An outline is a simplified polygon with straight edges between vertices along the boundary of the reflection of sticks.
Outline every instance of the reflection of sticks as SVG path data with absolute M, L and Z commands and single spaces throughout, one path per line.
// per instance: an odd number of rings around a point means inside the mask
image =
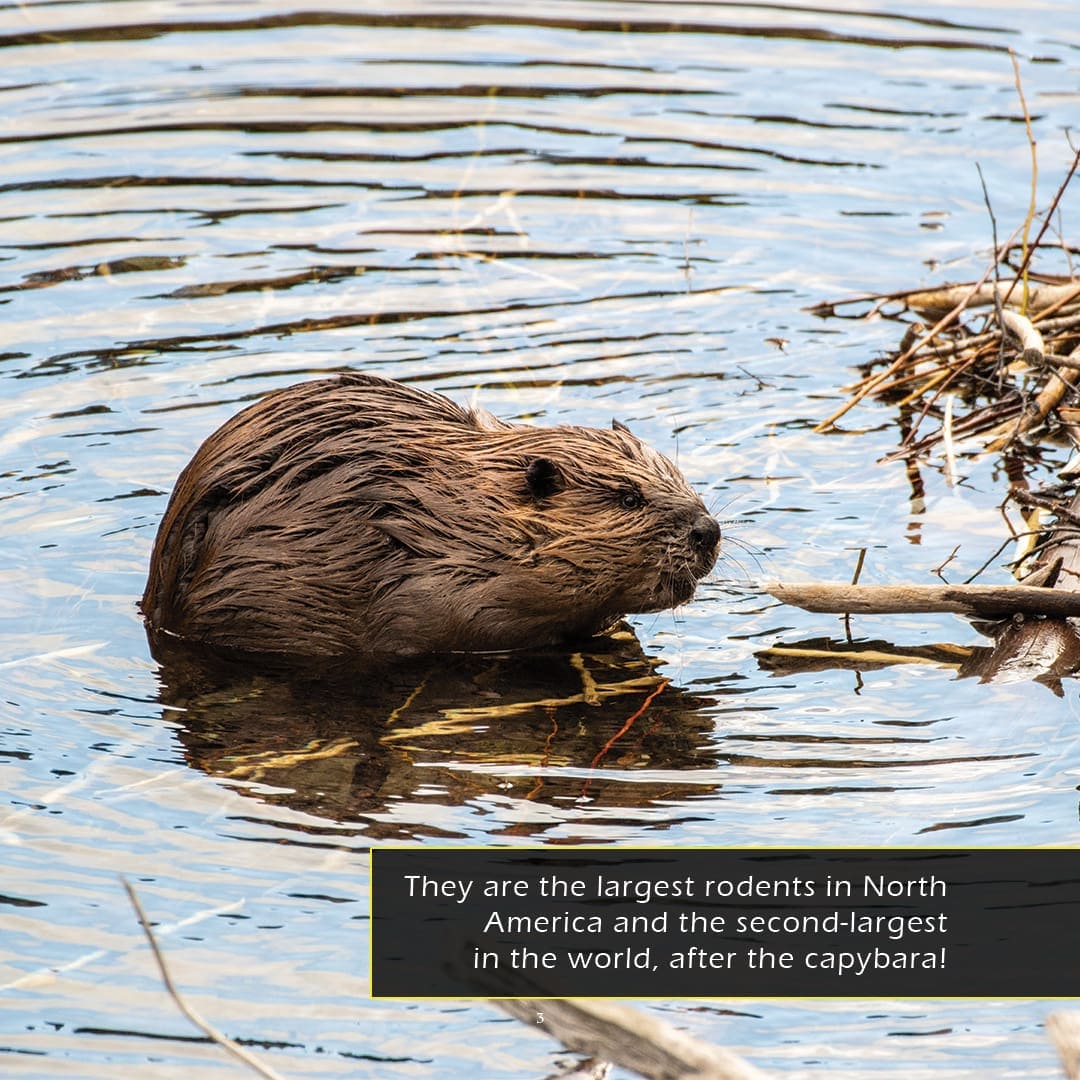
M 570 658 L 571 666 L 578 671 L 582 681 L 582 698 L 585 704 L 599 707 L 601 703 L 596 681 L 586 665 L 585 658 L 581 652 L 574 652 Z
M 898 614 L 945 612 L 987 619 L 998 619 L 1017 614 L 1075 617 L 1080 616 L 1080 593 L 1035 586 L 923 585 L 873 586 L 853 586 L 836 583 L 795 584 L 772 582 L 765 585 L 765 591 L 780 601 L 812 612 L 838 614 Z
M 661 678 L 659 682 L 636 711 L 628 717 L 618 732 L 611 737 L 597 754 L 591 763 L 590 768 L 597 768 L 600 762 L 611 748 L 632 726 L 644 713 L 653 700 L 669 685 L 670 681 L 666 678 Z
M 633 1007 L 601 999 L 521 999 L 502 999 L 494 1003 L 515 1018 L 534 1027 L 541 1016 L 540 1028 L 572 1050 L 607 1060 L 649 1078 L 668 1080 L 690 1080 L 694 1078 L 713 1080 L 765 1080 L 765 1073 L 731 1052 L 694 1038 L 665 1021 Z
M 801 646 L 772 646 L 757 653 L 759 660 L 769 663 L 769 667 L 778 666 L 768 662 L 799 661 L 801 666 L 792 670 L 809 670 L 814 661 L 822 661 L 829 667 L 857 666 L 862 667 L 910 664 L 954 668 L 960 668 L 964 659 L 973 651 L 960 646 L 936 646 L 939 655 L 928 655 L 924 653 L 904 652 L 898 648 L 892 651 L 870 648 L 830 649 Z
M 383 736 L 385 742 L 415 737 L 418 731 L 445 733 L 463 729 L 478 722 L 488 722 L 579 704 L 595 705 L 608 698 L 639 692 L 656 686 L 658 676 L 650 675 L 609 683 L 595 684 L 580 693 L 557 698 L 540 698 L 522 701 L 502 702 L 491 705 L 441 709 L 441 720 L 425 724 L 421 727 Z
M 230 755 L 228 761 L 237 763 L 221 775 L 234 779 L 263 780 L 268 769 L 290 769 L 305 763 L 342 756 L 359 745 L 355 739 L 339 739 L 326 744 L 320 739 L 312 739 L 302 748 L 292 751 L 265 751 L 248 754 Z
M 165 988 L 181 1013 L 211 1041 L 219 1046 L 260 1075 L 271 1080 L 283 1080 L 282 1075 L 260 1062 L 255 1056 L 215 1028 L 198 1013 L 183 997 L 172 981 L 164 957 L 145 913 L 134 889 L 126 879 L 121 876 L 121 882 L 135 911 L 152 951 Z

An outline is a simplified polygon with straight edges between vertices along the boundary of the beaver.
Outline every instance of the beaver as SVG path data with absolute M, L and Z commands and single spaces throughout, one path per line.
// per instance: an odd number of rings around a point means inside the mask
M 141 609 L 151 632 L 246 652 L 317 656 L 402 657 L 453 652 L 499 651 L 550 645 L 599 634 L 627 615 L 668 609 L 687 602 L 718 556 L 721 529 L 675 465 L 614 420 L 611 430 L 571 426 L 540 427 L 501 421 L 482 409 L 467 409 L 438 394 L 377 376 L 355 373 L 296 384 L 269 394 L 234 416 L 204 442 L 177 481 L 157 535 Z

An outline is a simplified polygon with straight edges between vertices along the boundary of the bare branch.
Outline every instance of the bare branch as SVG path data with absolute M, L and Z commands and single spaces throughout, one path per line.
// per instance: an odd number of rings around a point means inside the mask
M 652 1080 L 765 1080 L 767 1074 L 731 1052 L 694 1038 L 665 1021 L 636 1008 L 602 999 L 521 999 L 500 999 L 493 1003 L 515 1018 L 556 1038 L 569 1049 L 615 1063 Z
M 121 877 L 121 882 L 135 911 L 152 951 L 165 988 L 181 1013 L 209 1039 L 258 1074 L 268 1080 L 284 1080 L 281 1074 L 260 1062 L 254 1055 L 218 1030 L 201 1016 L 183 997 L 173 982 L 164 957 L 137 894 L 126 878 Z

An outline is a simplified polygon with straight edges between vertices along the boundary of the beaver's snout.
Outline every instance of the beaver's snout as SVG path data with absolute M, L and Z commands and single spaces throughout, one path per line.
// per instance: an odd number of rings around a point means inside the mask
M 718 551 L 721 535 L 719 523 L 711 515 L 703 514 L 696 520 L 689 533 L 689 541 L 695 553 L 703 564 L 707 563 L 709 569 L 713 565 Z

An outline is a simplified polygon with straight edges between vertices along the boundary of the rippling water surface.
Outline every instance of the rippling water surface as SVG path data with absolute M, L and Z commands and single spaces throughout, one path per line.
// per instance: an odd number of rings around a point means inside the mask
M 643 2 L 295 4 L 33 3 L 0 6 L 0 763 L 4 776 L 0 1046 L 3 1069 L 25 1076 L 237 1075 L 215 1048 L 197 1040 L 165 996 L 117 877 L 135 882 L 185 991 L 204 1014 L 290 1076 L 538 1076 L 550 1068 L 553 1046 L 484 1007 L 367 1001 L 367 849 L 371 842 L 966 845 L 1069 844 L 1077 839 L 1076 685 L 985 685 L 930 664 L 792 669 L 760 655 L 772 646 L 845 644 L 840 621 L 775 605 L 755 587 L 763 577 L 845 579 L 866 547 L 865 581 L 925 580 L 953 553 L 952 580 L 972 574 L 1001 543 L 1003 479 L 992 460 L 966 464 L 967 481 L 951 489 L 928 463 L 917 499 L 902 464 L 874 465 L 899 439 L 892 412 L 865 405 L 830 437 L 811 429 L 840 403 L 855 366 L 897 342 L 895 323 L 821 320 L 806 309 L 819 301 L 980 275 L 992 241 L 976 161 L 1003 232 L 1027 213 L 1031 162 L 1008 49 L 1015 50 L 1039 148 L 1041 206 L 1063 178 L 1080 100 L 1080 15 L 1072 2 L 795 5 Z M 637 637 L 586 656 L 458 668 L 411 685 L 193 669 L 184 658 L 150 657 L 135 603 L 169 489 L 199 441 L 246 402 L 295 380 L 347 367 L 378 372 L 479 402 L 505 418 L 606 425 L 615 416 L 670 455 L 733 527 L 724 562 L 688 608 L 634 620 Z M 680 1025 L 788 1075 L 1053 1076 L 1056 1064 L 1041 1029 L 1047 1002 L 827 1002 L 652 1005 Z M 979 646 L 978 634 L 959 619 L 914 617 L 854 621 L 855 644 Z M 610 741 L 656 685 L 656 668 L 672 681 L 630 733 Z M 1075 234 L 1080 206 L 1073 191 L 1062 202 L 1062 228 Z M 597 704 L 582 703 L 582 665 L 601 689 Z

